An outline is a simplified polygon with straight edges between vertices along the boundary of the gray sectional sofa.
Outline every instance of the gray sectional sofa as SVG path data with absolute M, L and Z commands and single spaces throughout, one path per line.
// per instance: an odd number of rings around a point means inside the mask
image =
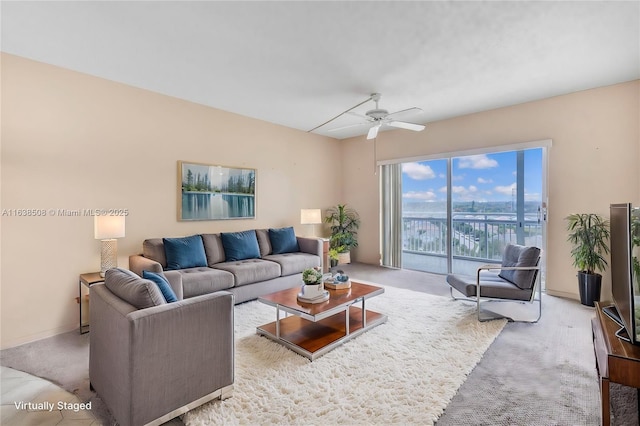
M 273 229 L 258 229 L 231 233 L 203 234 L 180 238 L 152 238 L 144 241 L 142 253 L 130 256 L 129 261 L 130 270 L 141 276 L 145 270 L 150 272 L 163 273 L 174 291 L 178 299 L 185 299 L 222 290 L 230 291 L 235 297 L 235 304 L 251 300 L 263 295 L 302 284 L 301 275 L 303 269 L 322 266 L 322 241 L 315 238 L 296 237 L 292 227 Z

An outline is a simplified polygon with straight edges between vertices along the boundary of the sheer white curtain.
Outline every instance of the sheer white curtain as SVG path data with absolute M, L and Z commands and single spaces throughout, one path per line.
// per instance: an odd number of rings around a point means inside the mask
M 402 265 L 402 164 L 387 164 L 381 166 L 380 180 L 381 198 L 382 238 L 381 244 L 382 248 L 382 265 L 390 267 L 400 268 Z

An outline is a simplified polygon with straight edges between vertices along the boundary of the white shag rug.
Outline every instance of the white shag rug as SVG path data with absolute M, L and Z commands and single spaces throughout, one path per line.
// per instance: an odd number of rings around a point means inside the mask
M 185 425 L 272 424 L 324 425 L 331 424 L 433 424 L 487 349 L 505 325 L 506 319 L 481 323 L 477 321 L 474 305 L 424 293 L 385 286 L 385 293 L 366 301 L 366 308 L 388 315 L 388 321 L 333 350 L 313 362 L 255 333 L 255 327 L 275 320 L 275 309 L 256 301 L 238 305 L 235 309 L 235 381 L 232 397 L 223 401 L 213 401 L 186 413 L 183 418 Z

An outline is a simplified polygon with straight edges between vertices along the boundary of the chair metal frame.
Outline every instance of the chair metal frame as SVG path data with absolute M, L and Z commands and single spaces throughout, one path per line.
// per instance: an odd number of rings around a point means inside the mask
M 455 300 L 459 300 L 473 302 L 477 303 L 477 311 L 478 321 L 482 322 L 505 318 L 513 322 L 537 323 L 541 319 L 542 303 L 542 290 L 540 273 L 541 267 L 536 265 L 531 267 L 504 267 L 499 264 L 489 264 L 478 267 L 476 274 L 476 297 L 457 297 L 453 295 L 454 287 L 450 285 L 450 291 L 451 297 Z M 531 292 L 531 296 L 529 300 L 488 297 L 481 297 L 481 285 L 480 275 L 483 270 L 535 270 L 534 284 Z M 532 303 L 538 302 L 538 315 L 536 319 L 531 321 L 521 320 L 515 320 L 509 317 L 501 315 L 486 317 L 481 317 L 481 308 L 480 306 L 482 301 L 489 302 L 509 302 Z M 539 296 L 536 299 L 536 290 Z

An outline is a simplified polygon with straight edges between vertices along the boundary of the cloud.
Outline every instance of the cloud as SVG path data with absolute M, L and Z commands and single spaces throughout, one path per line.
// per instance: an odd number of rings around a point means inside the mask
M 435 173 L 430 166 L 422 164 L 416 162 L 404 163 L 401 170 L 411 178 L 415 180 L 423 180 L 432 179 L 436 177 Z
M 408 191 L 410 192 L 403 193 L 402 197 L 405 199 L 420 200 L 425 201 L 429 201 L 433 200 L 437 198 L 437 195 L 432 191 Z
M 525 192 L 525 201 L 540 201 L 541 199 L 541 194 L 539 193 L 531 193 Z
M 478 193 L 478 188 L 473 185 L 468 186 L 470 187 L 460 186 L 455 186 L 455 185 L 451 187 L 452 194 L 456 195 L 456 200 L 468 201 L 474 199 L 473 197 Z M 439 189 L 439 192 L 446 193 L 448 187 L 444 186 Z
M 477 182 L 481 184 L 486 184 L 491 183 L 494 181 L 491 179 L 485 179 L 481 177 L 478 177 L 477 180 Z
M 491 168 L 498 167 L 498 162 L 494 159 L 492 159 L 483 154 L 481 155 L 475 155 L 463 157 L 460 157 L 458 167 L 461 169 L 467 168 L 472 169 L 486 169 Z
M 508 195 L 512 195 L 513 191 L 516 187 L 516 182 L 512 184 L 507 186 L 498 186 L 494 187 L 494 191 L 501 194 Z

